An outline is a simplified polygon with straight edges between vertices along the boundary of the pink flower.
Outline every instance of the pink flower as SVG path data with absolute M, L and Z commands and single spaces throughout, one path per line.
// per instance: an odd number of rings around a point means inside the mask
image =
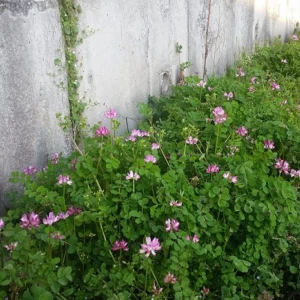
M 157 288 L 155 284 L 156 283 L 153 283 L 153 287 L 152 292 L 154 297 L 158 296 L 162 293 L 163 289 L 164 288 Z
M 105 117 L 110 118 L 108 119 L 113 119 L 117 117 L 117 112 L 113 109 L 109 109 L 109 110 L 105 112 Z
M 58 153 L 54 152 L 56 153 L 51 154 L 50 159 L 52 164 L 56 165 L 57 163 L 58 165 L 59 157 L 59 153 Z
M 286 59 L 282 59 L 281 62 L 285 64 L 287 63 L 287 60 Z
M 4 245 L 4 249 L 5 248 L 9 251 L 11 252 L 15 250 L 18 244 L 18 242 L 13 242 L 7 245 Z
M 151 148 L 153 150 L 159 149 L 160 147 L 160 145 L 156 143 L 152 143 Z
M 125 140 L 128 141 L 136 142 L 137 139 L 133 136 L 130 136 Z
M 167 283 L 175 284 L 177 280 L 177 279 L 174 275 L 169 272 L 164 279 L 164 282 Z
M 31 226 L 32 227 L 38 228 L 40 223 L 40 220 L 38 214 L 36 214 L 33 212 L 31 212 L 29 216 L 29 218 L 30 226 L 27 228 L 30 229 L 32 228 L 28 228 Z
M 72 206 L 68 207 L 66 214 L 68 214 L 68 216 L 77 215 L 81 213 L 82 211 L 82 209 L 80 208 L 76 208 Z
M 255 89 L 253 86 L 250 86 L 248 89 L 249 92 L 252 93 L 256 90 Z
M 168 232 L 169 230 L 170 232 L 174 231 L 178 231 L 179 230 L 179 226 L 180 224 L 177 220 L 173 219 L 171 220 L 169 219 L 165 221 L 166 228 L 164 229 Z
M 228 179 L 230 176 L 230 172 L 226 171 L 228 172 L 226 172 L 223 174 L 223 178 Z
M 105 136 L 109 135 L 109 131 L 105 126 L 101 126 L 96 130 L 95 135 L 98 136 Z
M 40 223 L 40 220 L 38 215 L 33 212 L 32 211 L 29 215 L 29 218 L 27 214 L 23 214 L 22 218 L 20 219 L 21 221 L 21 228 L 25 228 L 28 227 L 29 231 L 30 229 L 31 231 L 32 227 L 38 228 Z
M 256 82 L 257 77 L 252 77 L 250 80 L 251 84 L 255 84 Z
M 151 163 L 156 163 L 157 161 L 157 160 L 154 156 L 149 154 L 148 156 L 147 154 L 144 160 L 146 163 L 153 162 Z
M 241 136 L 246 136 L 248 134 L 248 130 L 243 126 L 239 128 L 236 130 L 236 133 Z
M 53 239 L 61 240 L 65 239 L 65 236 L 60 234 L 59 232 L 57 233 L 52 233 L 50 234 Z
M 205 88 L 206 84 L 206 82 L 202 80 L 198 83 L 197 82 L 197 86 L 201 86 L 199 87 Z
M 270 140 L 266 140 L 265 142 L 264 140 L 264 148 L 267 149 L 274 149 L 275 147 L 274 142 Z
M 150 135 L 151 134 L 147 131 L 141 131 L 141 137 L 149 137 Z
M 175 201 L 176 200 L 171 200 L 169 204 L 171 206 L 181 207 L 182 206 L 182 202 L 178 202 L 177 200 Z
M 43 219 L 43 224 L 47 225 L 51 225 L 50 226 L 54 223 L 58 221 L 60 219 L 56 216 L 55 216 L 53 212 L 50 212 L 48 216 L 47 217 Z
M 66 183 L 69 185 L 72 185 L 72 181 L 70 180 L 69 175 L 64 176 L 60 174 L 58 177 L 58 181 L 57 184 L 60 185 Z
M 36 166 L 30 165 L 28 166 L 25 168 L 24 167 L 24 171 L 25 175 L 32 175 L 38 172 L 38 168 Z
M 233 93 L 231 92 L 227 93 L 226 91 L 224 94 L 225 98 L 226 96 L 228 101 L 229 100 L 233 98 Z
M 236 176 L 230 176 L 229 180 L 234 184 L 236 184 L 238 181 L 238 177 Z
M 242 69 L 241 67 L 236 70 L 239 72 L 236 73 L 236 77 L 244 77 L 245 76 L 245 72 L 243 71 L 243 67 Z
M 218 173 L 219 171 L 219 167 L 216 165 L 209 165 L 206 170 L 207 175 L 208 174 L 213 173 Z
M 194 137 L 189 136 L 186 141 L 186 144 L 197 144 L 198 140 L 197 138 L 192 138 Z
M 279 169 L 279 173 L 289 174 L 289 164 L 288 162 L 281 159 L 277 159 L 275 164 L 274 167 L 275 169 Z
M 199 241 L 199 239 L 197 235 L 195 234 L 192 239 L 193 243 L 198 243 Z
M 130 170 L 129 174 L 128 172 L 126 178 L 127 180 L 131 180 L 131 179 L 136 181 L 141 177 L 135 172 L 134 174 L 132 170 Z
M 282 105 L 282 106 L 287 104 L 287 100 L 285 100 L 279 103 Z
M 113 245 L 112 250 L 112 251 L 116 251 L 120 250 L 127 251 L 129 250 L 128 245 L 128 243 L 126 241 L 122 240 L 118 241 L 120 240 L 116 240 Z
M 141 131 L 137 129 L 133 129 L 131 132 L 131 135 L 130 136 L 135 137 L 138 136 L 136 137 L 141 137 Z
M 271 86 L 272 90 L 280 90 L 280 85 L 278 84 L 274 81 L 270 86 Z
M 296 41 L 298 41 L 299 40 L 297 35 L 295 34 L 291 36 L 292 39 Z
M 68 212 L 65 213 L 61 212 L 60 212 L 57 217 L 58 219 L 59 220 L 68 218 L 70 216 Z
M 204 295 L 208 295 L 210 293 L 210 289 L 208 288 L 203 287 L 203 291 L 202 289 Z
M 299 179 L 300 175 L 300 170 L 297 170 L 297 171 L 293 169 L 291 169 L 290 172 L 290 176 L 293 177 L 298 177 Z
M 153 240 L 152 241 L 150 237 L 146 237 L 146 244 L 143 244 L 141 245 L 142 249 L 138 252 L 143 253 L 145 253 L 146 258 L 147 257 L 151 254 L 155 256 L 156 254 L 155 250 L 156 251 L 161 250 L 161 246 L 158 238 L 153 238 Z
M 230 172 L 226 171 L 228 172 L 226 172 L 223 174 L 223 178 L 228 179 L 228 181 L 229 181 L 235 184 L 236 183 L 238 182 L 238 177 L 236 176 L 232 176 L 231 177 Z
M 1 217 L 0 219 L 0 230 L 2 230 L 5 225 L 5 223 Z
M 227 116 L 223 108 L 221 107 L 217 107 L 213 110 L 213 114 L 215 118 L 214 122 L 216 123 L 214 124 L 223 123 L 226 121 L 227 117 Z

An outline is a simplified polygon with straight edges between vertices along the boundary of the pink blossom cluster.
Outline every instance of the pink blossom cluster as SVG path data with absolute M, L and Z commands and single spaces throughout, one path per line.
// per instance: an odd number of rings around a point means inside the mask
M 110 109 L 106 111 L 105 114 L 104 114 L 106 118 L 112 119 L 116 118 L 118 114 L 117 113 L 114 109 Z
M 245 76 L 245 72 L 244 72 L 243 68 L 239 67 L 237 70 L 236 77 L 244 77 Z
M 155 150 L 160 149 L 160 145 L 156 143 L 152 143 L 151 148 L 153 150 Z
M 4 228 L 5 224 L 5 223 L 1 217 L 0 220 L 0 230 L 2 230 Z
M 248 90 L 250 93 L 254 93 L 255 89 L 253 86 L 250 86 L 248 89 Z
M 163 288 L 159 288 L 159 287 L 157 288 L 154 282 L 152 288 L 153 297 L 159 296 L 162 292 L 163 290 Z
M 10 250 L 10 253 L 15 250 L 18 244 L 18 242 L 13 242 L 7 245 L 4 245 L 4 249 L 5 247 L 9 252 Z
M 227 116 L 223 108 L 221 107 L 216 107 L 215 109 L 214 107 L 213 114 L 215 119 L 214 120 L 215 124 L 224 123 L 226 121 L 227 117 Z
M 206 84 L 207 84 L 204 80 L 200 80 L 199 84 L 198 82 L 197 85 L 198 86 L 199 86 L 203 88 L 205 88 Z
M 264 140 L 264 148 L 267 149 L 271 149 L 271 150 L 275 148 L 274 142 L 270 140 L 266 140 L 265 142 Z
M 51 225 L 50 226 L 54 223 L 55 223 L 60 220 L 58 216 L 55 216 L 53 212 L 50 212 L 47 217 L 43 219 L 43 224 L 47 225 Z
M 248 131 L 245 126 L 243 126 L 239 128 L 235 131 L 238 135 L 242 136 L 246 136 L 248 133 Z
M 175 207 L 173 206 L 180 207 L 182 206 L 182 202 L 178 202 L 177 200 L 171 200 L 169 204 L 170 206 Z
M 226 171 L 228 172 L 226 172 L 223 174 L 223 178 L 224 178 L 233 183 L 234 184 L 236 184 L 238 182 L 238 178 L 237 176 L 233 176 L 229 173 L 231 172 Z
M 146 237 L 146 243 L 141 245 L 142 249 L 140 249 L 139 253 L 145 253 L 145 257 L 149 257 L 151 253 L 154 257 L 156 255 L 156 251 L 157 251 L 161 250 L 161 246 L 158 238 L 153 238 L 153 240 L 152 241 L 150 237 Z
M 127 172 L 126 179 L 127 180 L 134 180 L 136 181 L 141 177 L 137 174 L 139 173 L 133 172 L 131 169 L 128 174 Z
M 194 243 L 198 243 L 199 242 L 199 238 L 196 234 L 192 237 L 188 235 L 186 236 L 186 240 L 191 241 Z
M 78 158 L 76 157 L 71 161 L 71 165 L 72 169 L 76 169 L 76 165 L 78 161 Z
M 281 159 L 277 159 L 275 164 L 274 167 L 275 169 L 279 169 L 279 173 L 289 174 L 289 164 L 288 162 Z
M 297 35 L 295 34 L 291 36 L 292 39 L 296 41 L 300 40 L 299 39 Z
M 218 173 L 219 171 L 219 167 L 215 164 L 213 165 L 209 165 L 206 170 L 207 175 L 208 174 L 213 173 Z
M 64 184 L 65 183 L 69 185 L 72 185 L 72 181 L 70 179 L 69 175 L 64 176 L 60 174 L 58 177 L 58 181 L 57 184 L 60 185 Z
M 60 155 L 59 157 L 59 153 L 55 152 L 56 153 L 51 154 L 50 158 L 51 162 L 53 165 L 57 165 L 59 161 Z
M 270 86 L 271 86 L 272 90 L 280 90 L 280 85 L 274 81 L 275 82 L 272 82 Z
M 37 167 L 33 165 L 31 165 L 27 166 L 25 169 L 24 167 L 24 171 L 25 175 L 32 175 L 38 172 L 38 168 Z
M 51 233 L 50 236 L 54 239 L 58 240 L 62 240 L 65 239 L 65 236 L 60 234 L 59 232 L 55 233 Z
M 177 280 L 178 279 L 174 276 L 175 275 L 169 272 L 164 279 L 164 282 L 167 283 L 175 284 Z
M 169 219 L 165 221 L 165 226 L 166 226 L 165 228 L 166 232 L 178 231 L 179 230 L 179 226 L 180 224 L 177 220 L 173 219 L 171 220 Z
M 256 84 L 256 81 L 257 77 L 251 77 L 250 81 L 252 85 L 253 84 Z
M 290 175 L 291 177 L 300 178 L 300 170 L 296 170 L 292 169 L 290 171 Z
M 148 154 L 148 156 L 147 154 L 144 160 L 146 163 L 153 162 L 151 163 L 156 163 L 157 161 L 157 159 L 152 155 Z
M 112 251 L 116 251 L 120 250 L 127 251 L 129 250 L 128 245 L 128 243 L 126 241 L 122 240 L 116 240 L 113 245 L 112 250 Z
M 186 139 L 186 144 L 197 144 L 198 140 L 197 138 L 192 138 L 194 137 L 190 136 Z
M 95 135 L 98 136 L 105 136 L 109 135 L 110 132 L 109 131 L 105 126 L 101 126 L 95 131 Z
M 228 101 L 233 98 L 234 94 L 233 96 L 233 92 L 228 92 L 230 93 L 224 92 L 224 96 L 226 97 Z
M 20 219 L 21 223 L 21 228 L 28 228 L 30 231 L 34 226 L 34 228 L 38 228 L 40 223 L 40 220 L 38 214 L 36 214 L 33 212 L 29 213 L 31 214 L 23 214 L 22 218 Z
M 138 129 L 133 129 L 131 132 L 130 136 L 127 139 L 127 141 L 130 141 L 135 142 L 137 139 L 137 137 L 149 137 L 150 135 L 151 134 L 147 131 L 142 131 Z
M 68 216 L 77 215 L 81 213 L 82 211 L 82 209 L 77 207 L 71 206 L 69 206 L 67 210 L 66 214 L 68 214 Z M 59 216 L 60 218 L 60 215 Z

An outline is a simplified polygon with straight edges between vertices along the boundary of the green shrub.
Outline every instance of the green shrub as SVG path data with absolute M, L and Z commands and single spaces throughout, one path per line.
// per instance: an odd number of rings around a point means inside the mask
M 77 147 L 69 157 L 63 158 L 56 154 L 51 157 L 45 170 L 37 172 L 34 167 L 27 168 L 24 173 L 14 172 L 11 181 L 24 184 L 24 193 L 14 196 L 14 209 L 9 211 L 1 224 L 1 243 L 7 247 L 1 249 L 0 296 L 15 299 L 147 299 L 152 297 L 166 299 L 267 299 L 273 296 L 289 297 L 299 293 L 299 201 L 298 196 L 300 160 L 299 78 L 300 42 L 293 41 L 287 44 L 276 43 L 269 48 L 259 49 L 253 57 L 246 57 L 223 78 L 210 78 L 206 84 L 197 77 L 188 77 L 184 85 L 175 86 L 171 97 L 151 98 L 149 105 L 141 105 L 140 109 L 147 120 L 127 138 L 115 137 L 114 132 L 119 125 L 114 111 L 110 110 L 106 115 L 111 121 L 111 130 L 100 125 L 95 127 L 92 136 L 86 137 L 81 148 Z M 287 58 L 287 63 L 280 61 Z

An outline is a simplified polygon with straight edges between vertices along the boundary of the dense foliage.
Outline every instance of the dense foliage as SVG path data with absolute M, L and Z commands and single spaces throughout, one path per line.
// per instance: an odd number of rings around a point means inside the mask
M 149 105 L 140 105 L 141 111 L 148 120 L 126 137 L 115 137 L 114 133 L 119 125 L 116 112 L 110 109 L 105 116 L 111 120 L 111 129 L 98 125 L 94 128 L 93 135 L 85 138 L 83 144 L 65 159 L 56 153 L 51 156 L 46 168 L 38 172 L 34 166 L 27 167 L 23 173 L 14 173 L 10 181 L 24 185 L 24 192 L 11 194 L 14 207 L 0 220 L 1 248 L 0 296 L 12 299 L 262 299 L 298 297 L 300 289 L 299 274 L 300 255 L 299 250 L 300 225 L 299 221 L 300 101 L 299 97 L 300 75 L 300 43 L 295 34 L 286 45 L 277 40 L 273 46 L 258 49 L 253 57 L 245 57 L 224 78 L 209 78 L 207 83 L 195 76 L 186 78 L 184 84 L 175 86 L 171 97 L 151 98 Z

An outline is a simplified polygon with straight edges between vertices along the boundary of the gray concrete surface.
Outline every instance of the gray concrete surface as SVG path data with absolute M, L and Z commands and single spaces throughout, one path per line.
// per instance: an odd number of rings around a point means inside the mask
M 114 108 L 121 114 L 120 121 L 125 125 L 125 119 L 129 119 L 129 128 L 134 127 L 138 118 L 136 104 L 142 101 L 147 101 L 149 95 L 158 95 L 169 92 L 165 82 L 175 84 L 178 80 L 179 62 L 189 61 L 194 65 L 189 69 L 190 74 L 198 73 L 201 78 L 203 76 L 206 45 L 208 50 L 207 61 L 207 74 L 224 74 L 228 66 L 233 64 L 243 51 L 249 52 L 253 50 L 255 45 L 279 36 L 284 39 L 291 33 L 300 17 L 300 0 L 211 0 L 211 9 L 209 26 L 207 26 L 209 0 L 120 0 L 116 1 L 92 0 L 78 0 L 83 10 L 80 20 L 81 28 L 88 26 L 96 32 L 85 38 L 83 44 L 79 46 L 80 58 L 82 62 L 82 77 L 81 92 L 87 100 L 91 99 L 99 104 L 90 108 L 86 113 L 90 125 L 102 121 L 107 122 L 103 116 L 106 108 Z M 183 45 L 183 53 L 179 55 L 175 50 L 175 43 Z
M 33 164 L 42 167 L 46 160 L 48 155 L 54 152 L 69 152 L 69 144 L 56 119 L 56 113 L 60 112 L 64 114 L 69 114 L 67 93 L 55 85 L 54 81 L 58 83 L 65 79 L 65 74 L 60 72 L 58 76 L 52 77 L 46 74 L 59 72 L 54 65 L 54 59 L 62 55 L 57 50 L 62 49 L 63 43 L 59 18 L 59 13 L 56 1 L 14 1 L 0 0 L 0 138 L 0 213 L 3 212 L 8 203 L 4 195 L 9 188 L 8 179 L 12 170 L 23 170 L 25 166 Z
M 83 44 L 79 45 L 77 50 L 82 78 L 80 89 L 81 96 L 99 104 L 89 108 L 86 113 L 89 124 L 93 125 L 100 121 L 108 125 L 103 113 L 111 107 L 117 110 L 123 125 L 122 130 L 126 130 L 126 120 L 130 129 L 134 128 L 139 117 L 136 105 L 140 102 L 146 102 L 149 95 L 169 94 L 171 86 L 178 82 L 179 66 L 181 62 L 190 61 L 193 65 L 186 73 L 203 75 L 206 63 L 207 75 L 223 74 L 228 66 L 233 64 L 243 51 L 252 52 L 256 43 L 261 43 L 279 36 L 284 40 L 300 19 L 300 0 L 295 0 L 77 0 L 83 9 L 80 18 L 80 28 L 88 33 L 83 35 Z M 69 115 L 67 93 L 55 84 L 67 79 L 64 71 L 58 71 L 54 64 L 54 59 L 63 57 L 63 42 L 59 17 L 58 0 L 0 0 L 0 167 L 0 213 L 8 203 L 4 198 L 4 193 L 8 188 L 7 180 L 11 171 L 22 170 L 26 165 L 35 164 L 41 167 L 50 153 L 55 152 L 67 153 L 70 149 L 68 140 L 58 125 L 55 115 L 58 111 L 64 115 Z M 175 47 L 176 43 L 183 45 L 182 53 L 178 54 Z M 53 78 L 46 74 L 57 74 Z

